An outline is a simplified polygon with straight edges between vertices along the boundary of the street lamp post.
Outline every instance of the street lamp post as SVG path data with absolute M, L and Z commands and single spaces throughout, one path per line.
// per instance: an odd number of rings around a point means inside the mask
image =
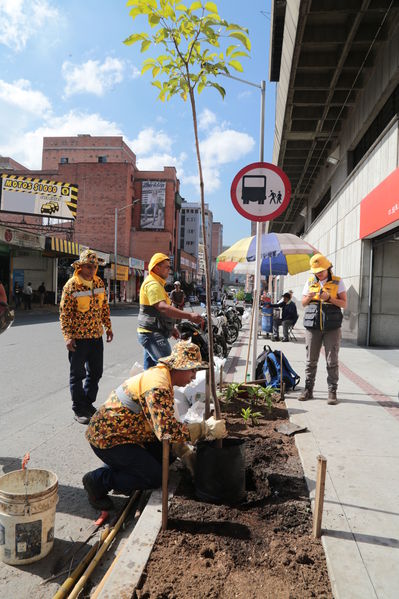
M 258 331 L 258 314 L 261 283 L 261 276 L 260 272 L 261 264 L 261 223 L 258 221 L 256 225 L 256 261 L 254 286 L 253 309 L 255 312 L 254 316 L 252 348 L 252 380 L 255 380 L 256 376 L 257 341 Z M 261 93 L 260 126 L 259 153 L 259 161 L 263 163 L 264 157 L 264 134 L 265 112 L 265 93 L 266 87 L 264 79 L 258 84 L 227 74 L 225 76 L 243 83 L 260 89 Z
M 113 302 L 116 306 L 117 283 L 117 252 L 118 224 L 118 212 L 126 209 L 131 207 L 139 201 L 138 198 L 131 203 L 125 206 L 119 208 L 115 207 L 115 214 L 114 221 L 115 225 L 114 236 L 114 300 Z

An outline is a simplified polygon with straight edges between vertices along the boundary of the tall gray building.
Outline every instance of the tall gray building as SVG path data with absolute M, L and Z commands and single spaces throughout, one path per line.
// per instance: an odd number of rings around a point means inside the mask
M 182 202 L 180 211 L 178 245 L 180 249 L 196 257 L 198 270 L 202 277 L 203 267 L 200 263 L 203 252 L 200 251 L 200 247 L 203 243 L 201 216 L 201 207 L 200 203 Z M 205 216 L 206 238 L 209 262 L 211 261 L 212 251 L 212 233 L 213 215 L 207 204 L 205 204 Z

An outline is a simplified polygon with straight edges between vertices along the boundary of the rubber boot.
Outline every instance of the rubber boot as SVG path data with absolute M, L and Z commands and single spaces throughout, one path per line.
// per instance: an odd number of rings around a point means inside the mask
M 299 401 L 306 401 L 312 399 L 313 399 L 313 389 L 309 387 L 305 387 L 305 389 L 303 390 L 298 398 Z

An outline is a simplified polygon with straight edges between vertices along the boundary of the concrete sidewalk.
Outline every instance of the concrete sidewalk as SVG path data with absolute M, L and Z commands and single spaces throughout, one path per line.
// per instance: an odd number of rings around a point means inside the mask
M 322 529 L 322 538 L 334 595 L 338 599 L 397 599 L 399 595 L 399 402 L 398 398 L 399 364 L 399 349 L 383 348 L 368 349 L 343 342 L 340 353 L 340 380 L 338 390 L 339 405 L 327 406 L 326 367 L 324 353 L 320 357 L 313 401 L 299 402 L 297 398 L 304 382 L 305 350 L 303 329 L 295 327 L 297 342 L 281 343 L 258 339 L 258 355 L 267 343 L 274 349 L 282 349 L 294 369 L 302 377 L 298 390 L 285 395 L 291 422 L 307 427 L 308 432 L 296 435 L 296 442 L 302 463 L 313 507 L 318 454 L 327 458 L 327 474 Z M 247 326 L 243 331 L 237 346 L 232 348 L 227 381 L 244 381 L 249 333 Z

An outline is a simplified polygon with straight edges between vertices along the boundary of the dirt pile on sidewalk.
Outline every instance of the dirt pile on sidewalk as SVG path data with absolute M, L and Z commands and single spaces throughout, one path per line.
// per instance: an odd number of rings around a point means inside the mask
M 141 599 L 214 599 L 218 598 L 293 599 L 311 598 L 328 599 L 332 597 L 323 549 L 320 542 L 311 537 L 312 518 L 305 480 L 293 437 L 288 437 L 276 432 L 274 428 L 289 418 L 285 409 L 275 406 L 270 414 L 265 408 L 258 408 L 263 413 L 258 426 L 247 428 L 239 414 L 243 403 L 236 401 L 224 406 L 230 435 L 246 438 L 246 468 L 247 498 L 239 506 L 214 505 L 195 500 L 193 484 L 187 477 L 183 479 L 170 508 L 169 528 L 158 537 L 136 596 Z

